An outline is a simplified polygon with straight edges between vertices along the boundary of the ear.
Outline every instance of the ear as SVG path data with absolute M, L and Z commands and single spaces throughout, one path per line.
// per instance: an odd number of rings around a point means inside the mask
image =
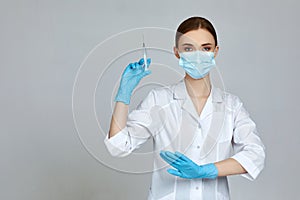
M 214 57 L 216 58 L 218 54 L 219 50 L 219 46 L 216 46 L 214 52 Z
M 177 48 L 175 46 L 173 47 L 174 55 L 179 59 L 180 58 L 178 48 Z

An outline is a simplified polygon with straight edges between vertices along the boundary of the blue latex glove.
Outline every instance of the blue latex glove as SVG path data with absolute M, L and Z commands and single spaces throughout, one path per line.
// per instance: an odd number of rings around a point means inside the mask
M 151 70 L 145 70 L 143 66 L 144 64 L 144 60 L 143 58 L 138 61 L 140 62 L 131 63 L 126 67 L 122 75 L 119 88 L 116 96 L 114 100 L 115 101 L 120 101 L 125 103 L 126 104 L 130 104 L 130 101 L 132 93 L 135 87 L 137 86 L 141 79 L 147 75 L 151 74 Z M 149 66 L 151 62 L 150 58 L 147 59 L 148 66 Z
M 195 163 L 190 159 L 184 155 L 177 151 L 174 153 L 167 151 L 160 151 L 160 156 L 168 163 L 176 169 L 170 169 L 166 170 L 171 174 L 183 178 L 191 179 L 198 178 L 215 179 L 218 175 L 218 171 L 216 167 L 213 163 L 202 165 L 198 165 Z

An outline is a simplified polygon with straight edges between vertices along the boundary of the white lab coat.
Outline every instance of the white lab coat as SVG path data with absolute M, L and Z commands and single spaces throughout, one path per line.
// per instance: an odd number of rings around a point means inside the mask
M 199 117 L 193 103 L 186 90 L 186 86 L 184 78 L 177 83 L 158 88 L 152 89 L 144 100 L 138 105 L 136 109 L 130 112 L 128 116 L 126 127 L 114 136 L 108 139 L 108 133 L 104 140 L 105 144 L 111 155 L 119 157 L 127 156 L 134 150 L 138 148 L 151 137 L 153 139 L 154 153 L 154 161 L 151 186 L 149 190 L 148 200 L 173 200 L 178 199 L 217 200 L 230 199 L 227 177 L 219 177 L 215 179 L 185 179 L 171 175 L 165 170 L 170 167 L 159 155 L 159 150 L 179 151 L 183 153 L 199 165 L 223 160 L 231 157 L 236 160 L 246 169 L 247 173 L 241 175 L 253 181 L 264 167 L 265 153 L 265 148 L 257 132 L 255 123 L 250 118 L 241 101 L 238 97 L 233 95 L 213 86 L 208 99 Z

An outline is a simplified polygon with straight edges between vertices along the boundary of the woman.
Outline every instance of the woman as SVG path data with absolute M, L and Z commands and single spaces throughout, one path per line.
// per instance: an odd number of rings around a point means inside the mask
M 152 89 L 144 100 L 127 116 L 131 93 L 143 77 L 148 76 L 152 72 L 143 68 L 144 60 L 129 64 L 123 73 L 118 92 L 115 98 L 116 103 L 110 126 L 110 130 L 104 141 L 108 149 L 113 156 L 125 156 L 141 146 L 147 139 L 152 138 L 155 152 L 160 152 L 154 158 L 154 166 L 155 170 L 152 175 L 152 181 L 148 199 L 203 199 L 207 200 L 222 199 L 230 199 L 227 179 L 228 175 L 240 174 L 253 181 L 263 169 L 265 157 L 265 148 L 257 133 L 255 124 L 250 118 L 241 101 L 238 97 L 213 86 L 210 81 L 209 71 L 215 66 L 215 59 L 219 49 L 216 32 L 213 26 L 207 19 L 199 17 L 191 17 L 181 23 L 177 30 L 175 41 L 174 54 L 179 60 L 179 64 L 186 72 L 184 78 L 177 83 L 158 88 Z M 166 170 L 163 165 L 169 164 L 173 167 Z M 148 64 L 152 63 L 149 58 Z

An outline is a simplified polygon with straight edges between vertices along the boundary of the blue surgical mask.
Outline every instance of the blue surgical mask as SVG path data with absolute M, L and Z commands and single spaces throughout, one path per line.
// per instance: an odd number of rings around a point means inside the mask
M 216 65 L 214 57 L 214 52 L 194 51 L 190 52 L 183 52 L 179 53 L 180 57 L 179 61 L 179 65 L 194 79 L 198 79 L 202 78 L 208 74 L 212 67 L 216 66 Z

